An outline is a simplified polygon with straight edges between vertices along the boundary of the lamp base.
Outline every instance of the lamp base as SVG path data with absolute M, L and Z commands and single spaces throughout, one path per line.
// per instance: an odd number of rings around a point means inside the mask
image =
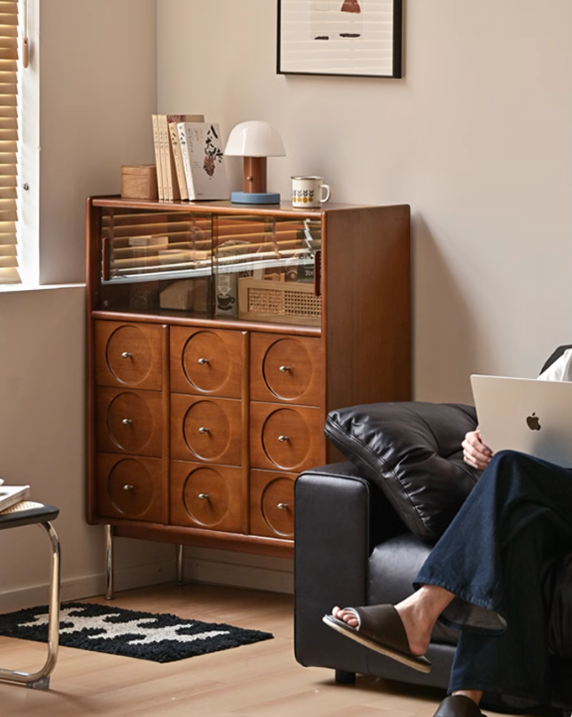
M 280 204 L 280 194 L 271 192 L 257 193 L 250 193 L 239 191 L 231 193 L 231 203 L 250 204 Z

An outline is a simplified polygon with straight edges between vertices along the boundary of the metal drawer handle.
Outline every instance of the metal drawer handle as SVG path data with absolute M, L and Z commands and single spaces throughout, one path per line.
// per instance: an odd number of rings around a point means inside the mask
M 284 365 L 279 367 L 279 371 L 284 373 L 287 372 L 291 371 L 291 368 L 288 366 L 287 366 Z
M 128 418 L 125 418 L 121 420 L 124 425 L 129 425 L 133 423 L 132 419 Z
M 209 433 L 209 429 L 205 427 L 201 426 L 200 428 L 199 426 L 198 432 L 201 434 Z
M 278 509 L 283 510 L 288 509 L 289 505 L 286 503 L 279 503 L 277 506 Z
M 278 441 L 283 442 L 289 441 L 289 436 L 281 435 L 279 436 L 278 437 Z
M 209 498 L 209 494 L 205 493 L 200 493 L 198 496 L 199 499 L 202 500 L 208 500 Z
M 209 359 L 205 358 L 200 358 L 199 357 L 198 362 L 200 365 L 208 365 L 209 363 Z
M 132 353 L 125 351 L 121 353 L 122 358 L 127 359 L 132 358 Z
M 129 484 L 125 484 L 123 487 L 124 492 L 125 491 L 129 491 L 134 490 L 134 485 Z

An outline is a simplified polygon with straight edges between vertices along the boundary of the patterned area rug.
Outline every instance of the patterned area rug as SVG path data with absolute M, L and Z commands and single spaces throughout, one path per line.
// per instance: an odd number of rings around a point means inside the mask
M 209 623 L 192 620 L 185 620 L 171 614 L 157 614 L 128 610 L 106 605 L 75 603 L 68 603 L 62 606 L 60 617 L 60 645 L 165 663 L 274 638 L 272 634 L 256 630 L 244 629 L 225 624 Z M 43 606 L 0 615 L 0 635 L 42 642 L 47 642 L 48 606 Z

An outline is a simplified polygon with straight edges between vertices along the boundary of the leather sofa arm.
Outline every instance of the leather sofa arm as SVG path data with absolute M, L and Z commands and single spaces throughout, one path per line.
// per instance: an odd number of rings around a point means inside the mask
M 360 474 L 352 464 L 347 462 L 317 468 L 303 473 L 297 479 L 295 489 L 295 641 L 296 659 L 303 665 L 323 666 L 344 669 L 348 662 L 349 652 L 356 652 L 355 659 L 360 663 L 354 671 L 366 671 L 365 665 L 361 665 L 364 651 L 346 641 L 340 652 L 340 641 L 334 632 L 323 625 L 321 619 L 335 605 L 360 605 L 366 602 L 370 545 L 379 538 L 376 530 L 372 536 L 372 525 L 386 522 L 384 533 L 394 533 L 400 528 L 397 517 L 379 490 Z

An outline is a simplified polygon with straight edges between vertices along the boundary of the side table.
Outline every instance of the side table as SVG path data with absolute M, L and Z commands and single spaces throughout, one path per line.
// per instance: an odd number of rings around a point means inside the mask
M 50 522 L 59 516 L 59 509 L 53 506 L 32 501 L 22 501 L 0 513 L 0 530 L 35 524 L 39 525 L 47 533 L 50 540 L 52 551 L 49 607 L 48 618 L 48 654 L 45 664 L 37 672 L 29 673 L 0 668 L 0 681 L 24 685 L 36 689 L 48 689 L 51 675 L 56 663 L 59 645 L 60 580 L 60 546 L 57 534 Z

